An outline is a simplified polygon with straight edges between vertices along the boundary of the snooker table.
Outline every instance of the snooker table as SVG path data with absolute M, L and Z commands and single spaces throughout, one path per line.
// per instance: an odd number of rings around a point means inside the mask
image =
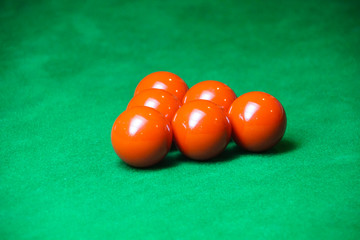
M 360 2 L 355 0 L 273 1 L 215 1 L 193 0 L 176 1 L 142 0 L 137 1 L 1 0 L 0 8 L 0 239 L 282 239 L 360 239 L 360 10 Z M 232 141 L 221 155 L 208 162 L 189 161 L 176 150 L 171 151 L 163 162 L 149 169 L 138 169 L 127 166 L 114 153 L 110 139 L 111 127 L 116 118 L 126 107 L 139 81 L 148 74 L 160 70 L 175 72 L 191 86 L 203 80 L 218 80 L 230 86 L 238 96 L 250 91 L 263 91 L 272 94 L 282 103 L 287 113 L 288 124 L 284 139 L 269 151 L 258 154 L 242 151 Z

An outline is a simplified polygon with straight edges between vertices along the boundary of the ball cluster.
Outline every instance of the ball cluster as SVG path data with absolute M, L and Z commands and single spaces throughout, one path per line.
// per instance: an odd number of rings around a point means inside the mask
M 208 160 L 217 156 L 225 149 L 232 137 L 238 146 L 247 151 L 258 152 L 266 151 L 279 142 L 285 133 L 286 125 L 286 115 L 283 107 L 279 101 L 269 94 L 262 92 L 250 92 L 237 97 L 234 91 L 224 83 L 211 80 L 200 82 L 189 89 L 186 83 L 178 75 L 168 72 L 163 71 L 150 74 L 140 81 L 135 90 L 134 96 L 129 103 L 126 110 L 118 116 L 113 125 L 111 133 L 111 141 L 116 154 L 127 164 L 134 167 L 148 167 L 154 165 L 164 159 L 173 144 L 187 157 L 195 160 L 202 161 Z

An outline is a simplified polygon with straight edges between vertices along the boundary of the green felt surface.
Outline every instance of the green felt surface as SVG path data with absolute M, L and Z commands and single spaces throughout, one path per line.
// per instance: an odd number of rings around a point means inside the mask
M 323 0 L 303 1 L 202 1 L 198 0 L 170 1 L 22 1 L 1 0 L 0 8 L 0 239 L 235 239 L 360 239 L 360 100 L 360 1 Z M 191 86 L 200 81 L 210 79 L 222 81 L 232 87 L 238 95 L 255 90 L 269 92 L 281 101 L 287 113 L 288 127 L 283 141 L 267 153 L 255 154 L 242 152 L 232 143 L 222 155 L 210 162 L 200 163 L 187 160 L 176 151 L 172 151 L 161 165 L 147 170 L 137 170 L 124 165 L 113 151 L 110 140 L 110 131 L 115 118 L 125 109 L 139 80 L 149 73 L 165 69 L 178 74 Z

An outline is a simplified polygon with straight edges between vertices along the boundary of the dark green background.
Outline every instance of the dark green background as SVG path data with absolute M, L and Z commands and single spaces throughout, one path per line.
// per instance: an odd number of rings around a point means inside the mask
M 0 7 L 0 239 L 102 239 L 106 238 L 209 239 L 233 238 L 256 239 L 360 239 L 360 102 L 360 1 L 323 0 L 301 1 L 172 1 L 18 1 L 2 0 Z M 267 91 L 281 101 L 287 113 L 288 127 L 283 141 L 271 151 L 261 154 L 244 153 L 231 144 L 221 156 L 208 163 L 200 163 L 187 160 L 176 151 L 171 153 L 161 165 L 149 170 L 137 170 L 124 165 L 114 153 L 110 140 L 110 133 L 113 122 L 126 107 L 138 82 L 147 74 L 160 70 L 170 71 L 179 75 L 191 86 L 200 81 L 210 79 L 222 81 L 232 87 L 238 95 L 255 90 Z

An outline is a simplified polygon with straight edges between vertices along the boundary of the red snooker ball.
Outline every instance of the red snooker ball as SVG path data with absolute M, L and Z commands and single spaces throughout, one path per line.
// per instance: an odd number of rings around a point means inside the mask
M 112 145 L 117 155 L 127 164 L 136 167 L 148 167 L 157 163 L 163 159 L 169 151 L 172 143 L 172 131 L 169 123 L 161 113 L 151 108 L 142 106 L 143 107 L 137 107 L 127 110 L 120 114 L 113 125 L 111 136 Z
M 200 99 L 207 100 L 211 101 L 220 106 L 227 112 L 232 103 L 236 98 L 235 92 L 229 87 L 225 84 L 221 82 L 212 80 L 208 80 L 196 84 L 188 90 L 183 99 L 183 104 L 191 101 Z
M 186 156 L 195 160 L 207 160 L 216 156 L 224 150 L 229 142 L 231 137 L 231 126 L 224 110 L 212 102 L 204 100 L 196 100 L 185 104 L 177 111 L 172 122 L 173 131 L 176 144 L 180 151 Z
M 261 152 L 269 149 L 279 142 L 285 133 L 287 121 L 284 109 L 280 102 L 274 97 L 269 94 L 262 92 L 249 92 L 238 97 L 232 104 L 229 110 L 228 114 L 232 127 L 232 134 L 235 141 L 239 146 L 246 150 L 254 152 Z
M 154 109 L 158 111 L 171 123 L 172 120 L 177 110 L 180 108 L 181 104 L 179 100 L 175 96 L 164 90 L 158 89 L 145 89 L 138 94 L 132 98 L 127 107 L 127 109 L 131 109 L 138 106 L 146 106 Z
M 140 81 L 135 90 L 134 96 L 138 94 L 142 91 L 146 89 L 150 89 L 152 88 L 165 90 L 177 97 L 181 103 L 184 96 L 188 89 L 188 87 L 186 83 L 177 75 L 170 72 L 162 71 L 158 71 L 160 72 L 155 72 L 148 75 Z

